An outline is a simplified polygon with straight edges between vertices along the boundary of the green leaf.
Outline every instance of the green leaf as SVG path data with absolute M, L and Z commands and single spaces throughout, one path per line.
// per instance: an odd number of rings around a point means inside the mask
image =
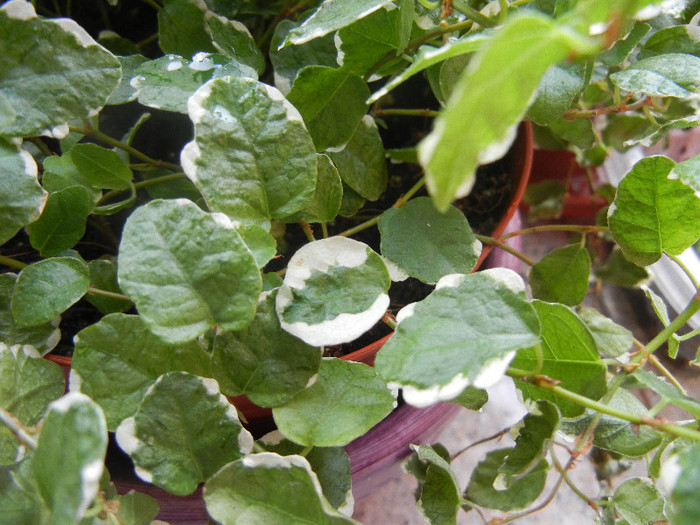
M 198 484 L 206 480 L 226 464 L 240 458 L 251 451 L 253 443 L 252 437 L 241 425 L 236 410 L 219 391 L 216 381 L 181 372 L 170 372 L 159 377 L 146 393 L 135 415 L 122 421 L 116 431 L 116 438 L 119 445 L 134 461 L 138 477 L 176 495 L 188 495 L 195 491 Z
M 594 432 L 593 445 L 609 451 L 631 457 L 637 457 L 642 456 L 659 446 L 662 440 L 661 434 L 645 425 L 640 425 L 638 429 L 633 429 L 629 422 L 609 415 L 601 415 L 593 410 L 587 409 L 585 414 L 575 419 L 563 420 L 560 426 L 560 431 L 571 436 L 576 436 L 588 428 L 594 418 L 599 418 Z M 635 396 L 625 389 L 617 389 L 612 398 L 607 404 L 613 408 L 637 416 L 643 416 L 647 415 L 648 410 Z
M 454 207 L 450 207 L 443 213 L 438 212 L 429 197 L 418 197 L 399 208 L 390 208 L 381 215 L 378 225 L 381 237 L 381 247 L 382 255 L 410 276 L 415 277 L 426 283 L 433 284 L 446 275 L 456 273 L 469 273 L 474 267 L 481 252 L 481 244 L 476 238 L 462 212 Z
M 3 342 L 0 346 L 0 407 L 8 412 L 22 424 L 29 427 L 37 425 L 44 414 L 49 403 L 59 398 L 65 392 L 65 379 L 62 370 L 54 363 L 41 359 L 37 351 L 31 346 L 14 345 L 9 346 Z M 20 451 L 20 444 L 8 428 L 0 423 L 0 465 L 17 463 L 24 453 Z
M 69 154 L 72 162 L 80 174 L 96 188 L 115 189 L 128 189 L 133 178 L 132 171 L 115 151 L 103 148 L 94 144 L 77 144 L 71 148 Z
M 651 279 L 651 275 L 646 267 L 641 267 L 627 260 L 618 246 L 614 246 L 613 250 L 606 261 L 604 265 L 595 269 L 595 277 L 619 286 L 628 287 L 637 287 Z
M 37 447 L 32 456 L 33 469 L 39 494 L 52 513 L 52 523 L 77 523 L 84 515 L 88 507 L 97 495 L 100 480 L 103 471 L 108 439 L 104 416 L 98 406 L 86 396 L 78 393 L 70 393 L 50 404 L 47 416 L 43 422 L 37 443 Z
M 367 114 L 360 122 L 349 142 L 339 151 L 331 150 L 327 153 L 337 168 L 344 183 L 365 199 L 376 200 L 385 192 L 388 177 L 383 144 L 374 120 Z
M 37 219 L 43 210 L 47 197 L 37 179 L 38 170 L 35 161 L 27 151 L 0 138 L 0 215 L 2 219 L 0 223 L 0 245 L 10 239 L 25 225 Z
M 676 525 L 695 525 L 700 518 L 700 501 L 698 497 L 698 479 L 700 479 L 700 445 L 696 444 L 683 450 L 669 460 L 662 466 L 661 475 L 664 485 L 669 494 L 669 498 L 673 506 L 671 514 L 672 522 Z
M 646 478 L 631 478 L 624 481 L 616 490 L 612 500 L 616 510 L 629 525 L 647 525 L 658 521 L 663 523 L 666 519 L 664 511 L 664 500 L 650 479 Z
M 591 262 L 587 251 L 582 244 L 578 243 L 551 251 L 530 268 L 529 280 L 532 291 L 533 297 L 544 301 L 557 302 L 572 306 L 576 305 L 582 302 L 588 290 L 588 285 L 591 267 Z
M 511 487 L 513 483 L 527 475 L 540 464 L 545 457 L 552 445 L 560 420 L 560 413 L 556 406 L 548 401 L 540 400 L 536 404 L 524 418 L 514 427 L 517 431 L 516 444 L 506 457 L 503 464 L 498 470 L 498 474 L 494 482 L 494 487 L 498 490 L 506 490 Z
M 618 87 L 624 91 L 639 93 L 655 96 L 684 98 L 694 96 L 700 86 L 700 58 L 691 55 L 680 53 L 670 53 L 640 60 L 632 64 L 626 69 L 610 75 L 610 80 Z
M 366 84 L 359 76 L 345 70 L 313 65 L 300 70 L 287 97 L 301 114 L 318 151 L 345 145 L 350 140 L 368 107 L 365 101 L 370 93 Z
M 187 102 L 190 96 L 206 82 L 221 73 L 228 61 L 224 56 L 198 53 L 191 61 L 176 55 L 170 54 L 144 63 L 138 68 L 131 84 L 137 91 L 139 102 L 146 106 L 158 109 L 187 113 Z M 252 68 L 243 69 L 240 74 L 254 78 L 258 78 Z
M 113 293 L 122 294 L 121 290 L 118 285 L 117 280 L 117 269 L 115 264 L 111 260 L 103 259 L 96 259 L 88 263 L 90 286 L 96 288 Z M 94 295 L 90 294 L 86 296 L 86 300 L 95 306 L 101 311 L 106 314 L 110 313 L 123 312 L 132 308 L 133 304 L 131 301 L 99 295 Z
M 291 30 L 284 41 L 283 45 L 304 43 L 331 33 L 367 16 L 381 8 L 394 3 L 388 0 L 356 0 L 350 3 L 339 0 L 325 0 L 318 9 L 299 27 Z
M 296 252 L 289 262 L 283 285 L 277 295 L 276 308 L 283 329 L 313 346 L 340 344 L 356 339 L 381 319 L 389 305 L 388 291 L 390 284 L 389 274 L 381 257 L 364 243 L 343 237 L 335 236 L 306 244 Z
M 657 316 L 665 328 L 670 324 L 670 322 L 667 305 L 662 297 L 658 295 L 645 285 L 640 286 L 648 298 Z M 668 353 L 669 357 L 675 359 L 679 349 L 679 344 L 680 340 L 677 334 L 673 333 L 667 341 Z
M 0 466 L 0 516 L 6 523 L 14 525 L 34 525 L 49 522 L 49 512 L 37 494 L 36 487 L 32 484 L 31 461 L 27 459 L 17 464 L 9 466 Z
M 586 66 L 581 64 L 573 64 L 571 65 L 556 65 L 546 70 L 540 81 L 537 91 L 537 97 L 528 110 L 528 117 L 537 124 L 544 126 L 553 122 L 569 109 L 576 98 L 580 95 L 586 84 Z
M 675 163 L 667 157 L 654 156 L 645 158 L 635 164 L 631 170 L 620 182 L 615 200 L 608 213 L 608 221 L 613 236 L 627 259 L 641 266 L 652 264 L 660 258 L 663 252 L 677 256 L 700 238 L 700 200 L 694 190 L 672 175 Z
M 527 300 L 521 278 L 509 269 L 493 269 L 468 275 L 449 275 L 439 281 L 435 291 L 423 301 L 409 305 L 400 311 L 397 317 L 399 323 L 395 335 L 380 349 L 374 365 L 385 380 L 403 388 L 404 399 L 414 406 L 427 406 L 439 401 L 454 399 L 469 385 L 479 388 L 489 387 L 501 378 L 517 350 L 536 344 L 539 339 L 539 324 L 536 313 Z
M 265 58 L 255 42 L 248 29 L 241 23 L 215 14 L 210 11 L 205 14 L 205 24 L 212 38 L 212 43 L 219 52 L 226 55 L 243 64 L 254 69 L 258 75 L 262 75 L 266 67 Z
M 205 16 L 207 12 L 206 3 L 195 0 L 164 0 L 163 7 L 158 10 L 158 43 L 163 52 L 175 54 L 186 57 L 191 57 L 198 52 L 212 52 L 216 51 L 212 43 L 205 24 Z
M 148 330 L 147 326 L 139 316 L 120 314 L 110 314 L 79 332 L 75 337 L 75 346 L 71 370 L 71 390 L 78 389 L 96 401 L 104 410 L 109 431 L 113 431 L 121 421 L 135 413 L 145 393 L 160 375 L 173 371 L 182 371 L 206 377 L 211 374 L 209 356 L 196 341 L 173 345 L 166 344 Z
M 525 508 L 537 498 L 544 488 L 548 466 L 546 460 L 541 460 L 534 469 L 522 478 L 512 483 L 507 490 L 497 490 L 494 486 L 494 482 L 499 474 L 499 469 L 503 464 L 508 455 L 512 453 L 512 449 L 500 449 L 488 453 L 473 471 L 465 493 L 465 499 L 479 506 L 504 511 L 510 511 Z
M 365 205 L 366 201 L 363 197 L 353 190 L 344 182 L 342 184 L 342 192 L 341 205 L 338 214 L 344 217 L 351 217 L 354 215 Z
M 0 137 L 16 137 L 55 133 L 59 135 L 67 133 L 65 123 L 71 119 L 87 117 L 100 109 L 121 79 L 121 65 L 114 56 L 96 43 L 87 33 L 72 20 L 66 19 L 51 20 L 37 17 L 30 2 L 17 1 L 6 3 L 0 10 L 0 33 L 3 37 L 0 47 L 0 54 L 3 58 L 3 66 L 0 72 Z
M 18 326 L 30 326 L 43 324 L 52 320 L 79 300 L 87 291 L 89 286 L 88 267 L 83 261 L 72 257 L 56 257 L 35 262 L 23 269 L 18 276 L 11 302 L 12 311 Z
M 44 172 L 42 178 L 42 183 L 45 190 L 52 193 L 74 186 L 81 186 L 90 192 L 93 203 L 97 203 L 102 196 L 102 192 L 91 184 L 89 180 L 82 175 L 77 169 L 73 162 L 69 153 L 59 156 L 52 156 L 45 159 L 44 164 Z
M 0 277 L 0 341 L 11 347 L 15 345 L 28 345 L 34 347 L 42 356 L 53 349 L 60 339 L 60 331 L 58 327 L 59 319 L 53 319 L 46 323 L 24 327 L 18 326 L 12 313 L 11 306 L 11 299 L 14 292 L 17 275 L 12 273 L 2 273 Z
M 204 490 L 204 498 L 207 509 L 212 518 L 223 525 L 247 525 L 253 523 L 282 523 L 290 525 L 301 525 L 305 524 L 328 525 L 356 524 L 357 522 L 338 513 L 324 497 L 317 478 L 306 459 L 296 455 L 284 457 L 270 452 L 261 452 L 228 464 L 208 480 Z M 272 492 L 267 487 L 276 487 Z
M 388 82 L 368 99 L 369 104 L 375 102 L 409 78 L 426 69 L 434 65 L 454 57 L 466 55 L 474 52 L 480 49 L 484 44 L 490 40 L 490 36 L 480 33 L 478 34 L 472 34 L 456 39 L 451 39 L 439 48 L 426 45 L 420 47 L 415 55 L 411 64 Z
M 119 251 L 118 264 L 119 285 L 136 305 L 150 330 L 167 342 L 180 342 L 194 339 L 215 325 L 232 330 L 241 329 L 252 321 L 261 287 L 261 277 L 255 259 L 228 218 L 221 214 L 208 214 L 189 201 L 180 199 L 175 201 L 155 200 L 137 209 L 126 222 Z
M 281 44 L 291 30 L 299 25 L 291 20 L 282 20 L 276 27 L 270 45 L 269 57 L 274 69 L 275 86 L 284 94 L 288 93 L 299 70 L 311 64 L 322 66 L 338 67 L 336 59 L 338 53 L 334 41 L 334 36 L 330 34 L 320 38 L 315 39 L 304 44 L 280 48 Z
M 347 452 L 341 447 L 314 447 L 304 455 L 320 482 L 324 495 L 330 504 L 344 514 L 352 509 L 354 502 L 352 495 L 350 462 Z M 296 454 L 300 455 L 305 452 L 305 448 L 286 439 L 279 440 L 281 436 L 278 431 L 274 431 L 260 439 L 266 451 L 285 456 Z
M 130 490 L 129 492 L 118 497 L 118 509 L 116 514 L 120 520 L 131 525 L 151 525 L 158 513 L 159 507 L 157 500 L 147 494 Z
M 131 84 L 132 79 L 137 75 L 137 69 L 149 60 L 145 57 L 138 54 L 127 56 L 119 56 L 117 57 L 121 64 L 122 72 L 120 83 L 107 100 L 106 105 L 118 105 L 133 101 L 137 96 L 137 90 Z
M 393 4 L 388 4 L 367 16 L 338 31 L 337 36 L 338 40 L 339 62 L 343 69 L 362 75 L 367 74 L 371 68 L 389 53 L 401 54 L 408 43 L 411 33 L 414 11 L 414 2 L 410 0 L 398 0 Z
M 573 50 L 585 51 L 587 43 L 545 17 L 521 16 L 510 20 L 495 32 L 492 39 L 474 58 L 476 65 L 466 70 L 455 89 L 445 110 L 436 119 L 433 130 L 419 145 L 419 157 L 426 172 L 426 183 L 438 209 L 445 210 L 452 200 L 468 194 L 474 182 L 474 175 L 477 165 L 493 161 L 505 154 L 515 135 L 516 126 L 522 118 L 542 76 L 551 65 L 557 63 Z
M 630 350 L 634 341 L 633 334 L 628 330 L 622 326 L 616 323 L 593 308 L 583 307 L 578 311 L 578 315 L 585 324 L 591 333 L 598 349 L 599 353 L 614 357 L 622 356 Z
M 484 390 L 469 386 L 460 394 L 455 398 L 449 401 L 452 403 L 458 404 L 470 410 L 478 411 L 485 405 L 488 400 L 488 393 Z
M 265 230 L 255 225 L 246 225 L 236 224 L 236 229 L 245 243 L 252 253 L 259 268 L 263 268 L 275 255 L 277 251 L 277 243 L 274 237 Z
M 610 67 L 621 65 L 638 44 L 644 38 L 651 28 L 649 24 L 637 22 L 624 39 L 616 41 L 612 47 L 601 54 L 599 58 L 602 63 Z M 650 39 L 654 37 L 653 34 Z
M 417 504 L 423 515 L 430 521 L 431 525 L 456 525 L 457 513 L 464 502 L 457 478 L 449 463 L 430 446 L 424 446 L 410 445 L 416 453 L 418 459 L 427 463 L 424 479 L 420 485 L 420 497 Z
M 298 222 L 298 220 L 304 220 L 310 223 L 318 223 L 327 222 L 333 220 L 339 213 L 343 196 L 343 184 L 337 169 L 328 156 L 324 154 L 319 154 L 318 159 L 318 178 L 315 193 L 302 211 L 285 219 L 285 221 L 292 222 Z
M 696 26 L 690 25 L 685 25 L 673 26 L 662 28 L 650 36 L 644 44 L 640 52 L 640 58 L 645 58 L 650 55 L 660 55 L 670 53 L 682 53 L 700 56 L 700 43 L 697 37 Z
M 597 400 L 606 392 L 605 366 L 601 361 L 593 337 L 587 328 L 575 313 L 564 305 L 533 301 L 533 305 L 537 312 L 542 328 L 541 350 L 542 354 L 542 366 L 538 373 L 561 382 L 562 387 L 584 396 Z M 583 407 L 540 389 L 529 383 L 517 381 L 516 385 L 526 399 L 544 399 L 555 403 L 564 417 L 572 417 L 583 413 Z M 525 370 L 535 370 L 538 363 L 537 351 L 532 347 L 519 352 L 513 363 L 514 367 Z
M 273 416 L 276 424 L 282 434 L 298 444 L 309 446 L 342 446 L 362 435 L 388 415 L 395 406 L 396 400 L 378 376 L 373 368 L 362 363 L 352 362 L 334 358 L 325 358 L 321 364 L 316 382 L 283 405 L 273 408 Z
M 673 169 L 672 173 L 678 176 L 682 182 L 694 189 L 696 192 L 700 192 L 700 154 L 677 164 Z
M 183 169 L 201 192 L 211 210 L 225 213 L 233 220 L 246 224 L 256 224 L 268 230 L 270 218 L 282 218 L 303 209 L 314 193 L 317 176 L 317 158 L 313 142 L 298 112 L 276 89 L 251 79 L 229 77 L 209 81 L 192 96 L 189 103 L 190 117 L 195 125 L 195 140 L 187 144 L 180 155 Z
M 73 247 L 84 236 L 87 219 L 93 209 L 93 200 L 90 191 L 82 186 L 72 186 L 50 194 L 40 217 L 28 227 L 30 242 L 33 248 L 39 251 L 43 257 L 51 257 Z
M 214 377 L 219 383 L 222 390 L 226 395 L 233 396 L 244 394 L 255 404 L 267 407 L 281 404 L 306 387 L 313 376 L 317 373 L 321 360 L 321 353 L 320 349 L 309 346 L 299 339 L 282 330 L 275 309 L 276 291 L 265 295 L 259 303 L 255 319 L 246 329 L 235 332 L 224 332 L 216 336 L 212 358 Z
M 662 400 L 656 405 L 660 411 L 661 407 L 657 405 L 663 403 L 663 405 L 670 403 L 684 410 L 690 414 L 696 419 L 700 419 L 700 402 L 682 393 L 676 386 L 672 385 L 663 378 L 640 368 L 635 371 L 631 376 L 636 381 L 639 388 L 648 388 L 658 395 Z

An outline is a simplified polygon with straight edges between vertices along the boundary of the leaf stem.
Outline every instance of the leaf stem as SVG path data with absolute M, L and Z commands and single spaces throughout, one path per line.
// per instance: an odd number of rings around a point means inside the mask
M 530 378 L 524 378 L 516 374 L 512 374 L 510 368 L 506 373 L 512 377 L 521 378 L 542 389 L 553 393 L 560 397 L 568 400 L 585 407 L 635 424 L 643 424 L 676 436 L 688 438 L 694 441 L 700 442 L 700 432 L 696 430 L 669 422 L 665 420 L 630 414 L 626 412 L 604 404 L 568 390 L 560 386 L 553 380 L 545 376 L 534 376 Z
M 33 450 L 37 448 L 37 441 L 26 431 L 26 427 L 10 413 L 0 407 L 0 422 L 7 426 L 9 429 L 17 438 L 22 444 L 27 446 Z
M 187 175 L 183 172 L 177 172 L 179 173 L 174 173 L 140 181 L 133 184 L 133 188 L 137 189 L 172 181 L 187 178 Z M 104 194 L 100 200 L 100 202 L 107 202 L 117 195 L 128 190 L 121 189 L 116 190 L 112 190 Z
M 374 112 L 374 115 L 379 116 L 395 115 L 400 116 L 432 117 L 437 117 L 440 113 L 439 111 L 426 109 L 413 109 L 393 108 L 388 109 L 379 109 Z
M 602 115 L 613 113 L 622 113 L 639 109 L 647 106 L 652 105 L 652 101 L 645 97 L 637 102 L 629 105 L 624 101 L 623 101 L 616 105 L 603 107 L 595 109 L 583 110 L 577 110 L 573 109 L 565 112 L 562 117 L 568 120 L 573 120 L 577 118 L 593 118 Z
M 603 226 L 585 225 L 541 225 L 515 231 L 499 237 L 499 240 L 503 241 L 515 236 L 548 231 L 563 231 L 578 232 L 586 234 L 587 233 L 598 233 L 596 232 L 606 233 L 610 231 L 608 227 Z
M 470 6 L 462 0 L 451 0 L 451 7 L 459 11 L 472 20 L 483 27 L 493 27 L 497 25 L 497 22 L 496 22 Z
M 647 357 L 649 357 L 649 361 L 672 383 L 683 395 L 688 395 L 684 388 L 673 375 L 659 360 L 655 355 L 651 354 Z
M 677 256 L 666 254 L 670 259 L 676 263 L 690 280 L 695 288 L 696 290 L 700 290 L 700 282 L 692 273 L 684 262 Z
M 309 242 L 313 242 L 317 239 L 315 239 L 311 225 L 307 222 L 302 220 L 298 222 L 298 223 L 302 229 L 306 237 Z
M 16 260 L 10 257 L 5 256 L 0 254 L 0 264 L 6 266 L 16 269 L 21 270 L 25 268 L 28 264 Z
M 536 262 L 524 254 L 502 242 L 503 236 L 499 239 L 479 234 L 475 234 L 476 238 L 485 244 L 491 245 L 499 248 L 513 255 L 530 266 L 534 265 Z
M 552 449 L 550 456 L 554 465 L 556 470 L 560 473 L 566 483 L 569 487 L 577 496 L 588 504 L 593 510 L 597 512 L 598 506 L 594 501 L 579 490 L 569 478 L 567 474 L 567 470 L 559 463 L 553 450 Z
M 120 149 L 141 160 L 153 166 L 165 168 L 178 172 L 183 171 L 179 165 L 164 161 L 154 159 L 140 151 L 100 131 L 90 127 L 69 126 L 69 131 L 83 134 L 91 137 L 113 147 Z
M 690 302 L 682 312 L 663 330 L 645 346 L 645 354 L 651 354 L 656 350 L 664 343 L 692 317 L 696 312 L 700 311 L 700 291 L 698 291 Z
M 118 293 L 100 289 L 98 288 L 90 287 L 87 292 L 87 294 L 92 295 L 96 295 L 106 297 L 108 298 L 121 300 L 125 301 L 132 302 L 128 296 Z

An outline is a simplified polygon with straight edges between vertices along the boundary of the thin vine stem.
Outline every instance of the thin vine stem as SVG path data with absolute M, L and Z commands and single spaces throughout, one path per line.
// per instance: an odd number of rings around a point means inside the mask
M 497 25 L 497 22 L 496 22 L 470 6 L 462 0 L 451 0 L 451 7 L 465 15 L 467 17 L 483 27 L 493 27 Z
M 590 233 L 606 233 L 610 231 L 608 227 L 603 226 L 581 225 L 539 225 L 511 232 L 498 238 L 501 242 L 515 236 L 542 232 L 551 231 L 561 231 L 576 232 L 585 234 Z
M 524 254 L 513 248 L 509 246 L 504 242 L 502 242 L 503 237 L 498 239 L 491 237 L 479 234 L 475 234 L 476 238 L 480 241 L 485 244 L 491 245 L 501 249 L 513 255 L 530 266 L 534 266 L 535 261 Z
M 92 295 L 96 295 L 106 297 L 108 298 L 121 300 L 131 302 L 131 300 L 128 296 L 118 293 L 91 287 L 87 290 L 87 294 Z
M 698 291 L 690 302 L 682 312 L 663 330 L 645 346 L 645 354 L 651 354 L 661 346 L 677 331 L 686 324 L 686 323 L 696 312 L 700 311 L 700 291 Z
M 0 255 L 0 265 L 8 266 L 15 269 L 20 270 L 24 269 L 28 264 L 22 262 L 7 256 Z
M 0 423 L 3 423 L 17 438 L 21 443 L 32 449 L 36 449 L 37 443 L 35 439 L 27 433 L 25 427 L 10 413 L 0 407 Z
M 637 102 L 629 105 L 623 101 L 616 105 L 603 107 L 595 109 L 583 110 L 578 110 L 574 109 L 566 111 L 562 116 L 568 120 L 573 120 L 577 118 L 593 118 L 602 115 L 614 113 L 622 113 L 639 109 L 653 104 L 652 100 L 645 97 Z
M 465 453 L 472 448 L 477 446 L 502 437 L 510 430 L 510 426 L 496 433 L 473 442 L 451 455 L 450 461 L 452 462 L 455 460 L 461 455 Z
M 171 181 L 184 179 L 188 176 L 183 172 L 179 172 L 152 178 L 137 182 L 133 184 L 133 189 L 138 189 Z M 128 190 L 122 189 L 114 189 L 104 194 L 100 200 L 100 202 L 107 202 L 116 196 Z
M 566 483 L 569 487 L 576 495 L 590 506 L 594 511 L 598 512 L 598 506 L 595 501 L 584 494 L 570 479 L 567 474 L 567 470 L 560 464 L 553 450 L 549 453 L 556 470 L 560 473 Z
M 106 144 L 120 149 L 141 160 L 151 165 L 168 169 L 178 172 L 183 171 L 179 165 L 165 161 L 157 160 L 152 158 L 140 151 L 100 131 L 90 127 L 69 126 L 69 131 L 89 136 Z
M 689 269 L 685 263 L 677 256 L 666 254 L 670 259 L 676 263 L 690 280 L 696 290 L 700 290 L 700 281 L 693 274 Z
M 387 116 L 391 115 L 402 116 L 429 117 L 437 117 L 440 113 L 439 111 L 426 109 L 415 109 L 393 108 L 387 109 L 379 109 L 374 112 L 374 115 L 381 117 L 382 116 Z
M 650 362 L 654 366 L 684 395 L 688 395 L 684 388 L 673 375 L 659 360 L 655 355 L 651 354 L 648 357 Z

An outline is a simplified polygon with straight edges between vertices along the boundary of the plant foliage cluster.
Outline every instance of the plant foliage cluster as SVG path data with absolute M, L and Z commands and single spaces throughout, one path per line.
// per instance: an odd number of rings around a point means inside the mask
M 421 407 L 448 400 L 476 410 L 486 402 L 485 388 L 510 375 L 528 407 L 513 446 L 488 453 L 462 489 L 441 446 L 417 446 L 408 467 L 419 479 L 419 507 L 433 525 L 455 523 L 459 508 L 503 511 L 503 523 L 517 519 L 541 494 L 547 476 L 565 477 L 574 460 L 593 446 L 613 457 L 648 457 L 648 477 L 627 480 L 604 496 L 579 494 L 597 509 L 601 523 L 699 522 L 700 407 L 653 354 L 665 347 L 673 358 L 686 321 L 700 308 L 699 294 L 680 315 L 670 320 L 661 299 L 651 296 L 667 326 L 647 344 L 594 309 L 581 307 L 592 277 L 590 245 L 605 239 L 616 247 L 593 277 L 621 276 L 634 283 L 664 253 L 674 258 L 700 238 L 700 178 L 697 158 L 677 164 L 665 157 L 646 157 L 624 177 L 599 224 L 569 228 L 579 239 L 533 262 L 527 285 L 515 272 L 500 268 L 472 273 L 483 243 L 502 246 L 502 240 L 475 234 L 453 202 L 471 192 L 477 167 L 505 155 L 522 120 L 533 122 L 539 144 L 575 149 L 582 163 L 599 164 L 608 150 L 658 142 L 672 129 L 695 126 L 700 80 L 699 3 L 597 0 L 374 0 L 278 1 L 158 0 L 75 3 L 11 0 L 0 6 L 0 258 L 0 281 L 0 523 L 151 523 L 159 506 L 142 493 L 117 494 L 103 465 L 109 431 L 133 460 L 140 478 L 176 495 L 190 494 L 203 482 L 207 512 L 218 523 L 353 523 L 349 468 L 343 446 L 366 432 L 394 409 L 399 388 L 406 402 Z M 371 366 L 322 356 L 322 347 L 354 341 L 382 320 L 396 329 Z M 81 305 L 102 313 L 75 336 L 69 394 L 60 367 L 42 358 L 58 345 L 66 312 Z M 242 395 L 271 410 L 282 438 L 254 440 L 228 397 Z M 421 141 L 385 149 L 380 127 L 434 116 L 431 130 Z M 390 283 L 409 277 L 435 287 L 428 297 L 388 316 Z M 421 176 L 387 210 L 367 214 L 391 183 L 386 158 Z M 422 80 L 438 101 L 436 108 L 396 106 L 393 95 L 402 83 Z M 556 434 L 575 436 L 567 466 L 549 458 Z M 297 252 L 287 253 L 285 233 L 297 230 L 309 239 Z M 688 421 L 668 421 L 657 414 L 667 404 L 687 411 Z M 658 394 L 659 404 L 647 409 L 632 393 L 642 387 Z M 376 226 L 382 242 L 378 250 L 353 237 Z M 155 135 L 171 150 L 152 154 L 146 147 Z M 121 127 L 110 124 L 119 115 L 131 120 Z M 355 226 L 336 232 L 341 217 Z

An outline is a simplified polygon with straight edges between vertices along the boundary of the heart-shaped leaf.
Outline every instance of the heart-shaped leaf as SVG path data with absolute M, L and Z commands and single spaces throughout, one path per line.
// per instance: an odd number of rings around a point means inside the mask
M 557 302 L 572 306 L 576 305 L 583 301 L 588 290 L 591 262 L 587 250 L 580 244 L 575 244 L 551 251 L 533 266 L 530 270 L 529 279 L 533 297 L 544 301 Z

